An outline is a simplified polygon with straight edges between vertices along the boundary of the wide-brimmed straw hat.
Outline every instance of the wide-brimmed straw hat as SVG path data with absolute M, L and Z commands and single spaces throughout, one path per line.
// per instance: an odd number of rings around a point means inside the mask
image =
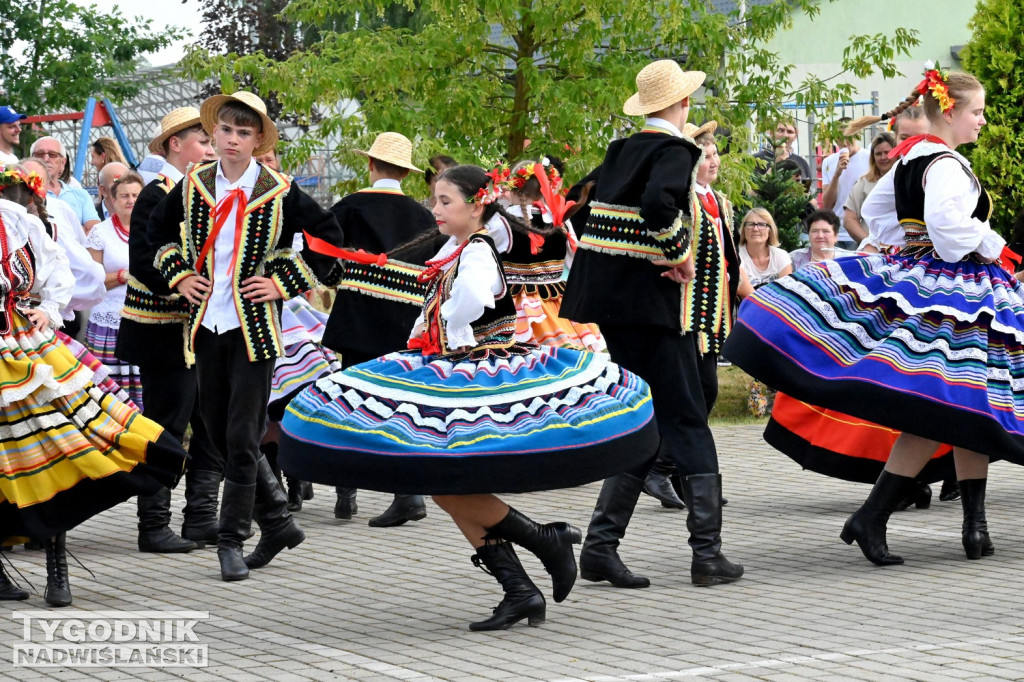
M 168 138 L 181 131 L 201 123 L 200 112 L 196 107 L 182 107 L 173 110 L 163 117 L 160 124 L 161 132 L 149 143 L 148 148 L 153 154 L 160 155 L 164 154 L 163 144 Z
M 717 129 L 718 125 L 717 121 L 711 120 L 702 125 L 698 126 L 688 122 L 684 124 L 682 131 L 683 135 L 688 138 L 695 139 L 700 135 L 706 133 L 714 134 Z
M 412 164 L 412 142 L 403 135 L 393 132 L 385 132 L 377 136 L 369 150 L 352 150 L 357 154 L 381 161 L 419 173 L 424 172 Z
M 253 155 L 258 156 L 275 149 L 279 135 L 276 125 L 267 114 L 266 105 L 260 97 L 248 91 L 238 91 L 230 95 L 215 95 L 205 100 L 200 107 L 201 120 L 205 130 L 212 137 L 216 128 L 220 108 L 229 101 L 236 101 L 249 107 L 258 113 L 262 121 L 263 143 L 253 151 Z
M 623 106 L 624 113 L 628 115 L 645 115 L 662 110 L 686 98 L 698 89 L 707 77 L 703 71 L 683 71 L 677 62 L 670 60 L 658 60 L 643 68 L 636 77 L 637 92 L 627 100 Z

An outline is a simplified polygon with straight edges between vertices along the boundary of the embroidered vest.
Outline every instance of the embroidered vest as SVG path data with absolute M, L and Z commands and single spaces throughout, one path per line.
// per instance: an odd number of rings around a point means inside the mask
M 470 241 L 483 241 L 488 245 L 495 259 L 503 284 L 502 292 L 496 297 L 494 308 L 485 308 L 482 316 L 471 324 L 476 344 L 472 351 L 510 348 L 515 344 L 515 330 L 516 312 L 502 268 L 501 259 L 490 236 L 475 234 L 470 237 Z M 458 259 L 451 268 L 434 279 L 428 286 L 424 304 L 424 316 L 431 328 L 431 332 L 437 335 L 442 355 L 458 355 L 464 352 L 448 349 L 446 329 L 440 314 L 440 306 L 450 298 L 453 285 L 457 277 L 460 264 Z
M 542 300 L 560 297 L 564 291 L 564 284 L 561 280 L 565 266 L 566 248 L 566 236 L 560 232 L 548 235 L 514 233 L 509 251 L 504 258 L 504 272 L 512 295 L 516 296 L 522 293 L 539 296 Z M 544 223 L 542 216 L 538 213 L 533 213 L 530 219 L 534 225 L 542 229 L 551 227 L 550 223 Z
M 18 304 L 28 299 L 34 280 L 35 262 L 30 241 L 12 252 L 9 247 L 6 230 L 0 218 L 0 288 L 0 305 L 2 312 L 0 319 L 0 334 L 9 334 L 13 328 L 13 315 Z

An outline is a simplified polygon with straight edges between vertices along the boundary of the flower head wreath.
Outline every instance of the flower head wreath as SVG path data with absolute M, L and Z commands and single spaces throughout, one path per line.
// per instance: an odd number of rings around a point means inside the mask
M 531 162 L 519 168 L 512 174 L 511 181 L 512 188 L 517 191 L 521 190 L 535 175 L 536 162 Z M 547 157 L 543 157 L 540 162 L 541 169 L 546 175 L 551 186 L 555 192 L 560 192 L 562 187 L 562 179 L 557 170 Z
M 939 107 L 942 113 L 947 113 L 955 107 L 956 99 L 950 96 L 947 82 L 948 72 L 944 70 L 935 62 L 931 60 L 924 63 L 924 77 L 917 87 L 917 92 L 922 95 L 926 95 L 930 91 L 939 103 Z
M 0 172 L 0 190 L 19 184 L 24 184 L 34 193 L 41 198 L 45 198 L 45 191 L 43 179 L 38 173 L 32 172 L 27 174 L 15 167 L 6 169 Z
M 500 163 L 496 163 L 491 171 L 486 173 L 489 179 L 487 185 L 479 190 L 475 195 L 467 198 L 467 203 L 479 203 L 484 205 L 488 205 L 499 199 L 506 190 L 511 188 L 510 177 L 510 170 Z

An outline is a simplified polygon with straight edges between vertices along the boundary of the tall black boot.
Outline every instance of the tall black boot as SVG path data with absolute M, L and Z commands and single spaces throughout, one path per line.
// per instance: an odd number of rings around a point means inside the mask
M 220 564 L 222 581 L 239 581 L 249 577 L 249 569 L 243 559 L 242 549 L 244 541 L 249 536 L 255 500 L 256 485 L 243 485 L 225 479 L 219 524 L 218 543 L 218 557 Z
M 607 581 L 617 588 L 647 588 L 650 584 L 649 578 L 633 574 L 620 559 L 617 549 L 631 518 L 643 485 L 643 478 L 629 473 L 623 473 L 605 480 L 598 498 L 581 552 L 579 562 L 580 576 L 589 581 Z
M 469 629 L 473 631 L 489 631 L 506 629 L 525 618 L 531 627 L 545 623 L 546 605 L 543 595 L 528 577 L 511 544 L 504 542 L 495 542 L 488 539 L 472 558 L 474 564 L 496 578 L 503 588 L 505 595 L 489 619 L 469 624 Z
M 865 502 L 846 522 L 840 536 L 849 545 L 856 541 L 865 557 L 878 566 L 904 564 L 902 557 L 889 553 L 886 538 L 886 524 L 897 504 L 906 497 L 907 493 L 914 485 L 915 479 L 894 474 L 883 470 Z
M 266 459 L 279 483 L 284 484 L 283 474 L 278 462 L 278 456 L 279 446 L 277 442 L 270 441 L 270 442 L 261 443 L 259 447 L 260 451 Z
M 380 515 L 369 520 L 368 525 L 372 527 L 395 527 L 403 525 L 408 521 L 417 521 L 427 517 L 424 499 L 421 495 L 412 495 L 396 494 L 389 508 Z
M 671 477 L 675 470 L 673 463 L 659 456 L 648 473 L 643 485 L 643 492 L 659 500 L 664 508 L 679 509 L 684 509 L 685 505 L 676 492 Z
M 219 527 L 218 516 L 218 506 L 220 487 L 223 476 L 220 472 L 208 470 L 196 470 L 188 469 L 185 475 L 185 498 L 186 504 L 183 510 L 183 520 L 181 532 L 183 538 L 196 542 L 199 547 L 218 542 Z
M 17 586 L 7 574 L 3 566 L 2 561 L 0 561 L 0 601 L 20 601 L 28 598 L 29 592 Z
M 734 582 L 744 574 L 742 565 L 731 563 L 721 552 L 722 500 L 722 480 L 720 474 L 700 474 L 687 476 L 682 479 L 684 499 L 688 509 L 687 526 L 690 533 L 689 543 L 692 549 L 691 581 L 694 585 L 705 586 Z
M 137 499 L 138 529 L 138 547 L 141 552 L 160 553 L 185 553 L 198 548 L 196 543 L 178 536 L 169 528 L 171 516 L 171 490 L 165 487 L 152 495 L 139 495 Z
M 940 501 L 953 501 L 960 498 L 960 493 L 957 480 L 954 478 L 948 478 L 943 481 L 941 488 L 939 497 Z
M 285 474 L 285 478 L 287 486 L 287 508 L 289 512 L 294 512 L 301 511 L 304 499 L 303 490 L 303 482 L 295 477 Z
M 963 511 L 962 541 L 967 558 L 974 560 L 979 559 L 983 556 L 990 556 L 994 554 L 994 546 L 990 539 L 985 511 L 985 500 L 987 479 L 967 479 L 958 481 Z
M 261 568 L 269 564 L 276 555 L 286 547 L 292 549 L 305 540 L 305 535 L 288 510 L 288 500 L 279 482 L 265 457 L 261 457 L 258 463 L 254 514 L 261 531 L 261 537 L 254 551 L 243 560 L 250 570 Z
M 509 512 L 499 523 L 488 529 L 489 534 L 511 541 L 527 549 L 539 558 L 552 579 L 553 598 L 556 603 L 562 602 L 569 595 L 577 576 L 577 565 L 572 545 L 580 542 L 582 537 L 579 529 L 565 522 L 555 522 L 541 526 L 510 506 Z
M 336 487 L 337 496 L 337 500 L 334 511 L 335 518 L 347 520 L 357 513 L 358 509 L 356 497 L 357 497 L 357 488 Z
M 44 594 L 45 601 L 52 606 L 59 607 L 69 606 L 72 602 L 72 596 L 70 590 L 66 551 L 66 533 L 61 533 L 51 539 L 47 539 L 44 544 L 46 555 L 47 583 Z

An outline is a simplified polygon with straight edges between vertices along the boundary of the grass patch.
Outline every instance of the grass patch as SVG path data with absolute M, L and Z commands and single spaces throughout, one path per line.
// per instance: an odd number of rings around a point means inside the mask
M 749 386 L 752 381 L 751 377 L 735 366 L 718 367 L 719 392 L 717 401 L 708 420 L 713 425 L 734 424 L 767 424 L 767 417 L 754 417 L 748 409 Z

